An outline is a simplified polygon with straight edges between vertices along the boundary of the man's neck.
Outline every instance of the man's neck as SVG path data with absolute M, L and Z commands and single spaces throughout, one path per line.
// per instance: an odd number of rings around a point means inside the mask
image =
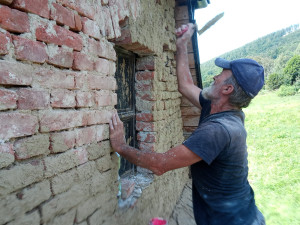
M 212 101 L 211 104 L 211 109 L 210 114 L 213 114 L 225 111 L 235 110 L 239 110 L 239 108 L 235 107 L 228 103 L 228 101 L 221 101 L 221 99 L 218 101 Z

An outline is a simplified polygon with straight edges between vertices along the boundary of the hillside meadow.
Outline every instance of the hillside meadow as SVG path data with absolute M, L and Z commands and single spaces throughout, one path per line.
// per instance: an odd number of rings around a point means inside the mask
M 248 108 L 244 109 L 246 116 L 245 126 L 248 133 L 248 137 L 247 141 L 249 156 L 249 180 L 255 192 L 255 198 L 258 206 L 265 216 L 267 224 L 274 225 L 298 225 L 300 222 L 300 215 L 299 211 L 300 207 L 300 140 L 300 94 L 286 97 L 278 97 L 275 92 L 262 91 L 253 101 Z

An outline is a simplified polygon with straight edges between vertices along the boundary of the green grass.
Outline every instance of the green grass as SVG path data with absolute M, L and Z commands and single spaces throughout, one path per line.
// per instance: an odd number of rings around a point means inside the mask
M 293 96 L 283 97 L 279 97 L 273 92 L 264 91 L 254 99 L 248 108 L 244 109 L 246 116 L 245 126 L 248 133 L 248 137 L 247 141 L 249 156 L 249 180 L 254 190 L 257 205 L 264 215 L 268 225 L 296 225 L 300 224 L 300 131 L 300 94 Z

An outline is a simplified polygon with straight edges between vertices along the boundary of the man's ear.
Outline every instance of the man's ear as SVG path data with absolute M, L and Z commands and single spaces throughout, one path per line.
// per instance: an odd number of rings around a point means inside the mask
M 227 84 L 223 86 L 222 92 L 224 95 L 228 95 L 232 93 L 234 89 L 233 85 L 229 84 Z

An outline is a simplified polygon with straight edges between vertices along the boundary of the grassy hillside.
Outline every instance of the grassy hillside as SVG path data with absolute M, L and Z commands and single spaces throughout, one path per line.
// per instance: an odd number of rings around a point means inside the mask
M 273 92 L 264 91 L 255 98 L 248 108 L 244 109 L 246 116 L 245 126 L 248 133 L 247 141 L 249 156 L 249 180 L 255 192 L 255 196 L 256 202 L 259 208 L 263 213 L 266 219 L 266 224 L 275 225 L 298 225 L 300 220 L 299 207 L 300 209 L 300 170 L 299 172 L 300 153 L 299 149 L 300 143 L 300 94 L 286 97 L 279 97 Z
M 286 62 L 296 54 L 300 55 L 300 32 L 299 25 L 294 25 L 287 28 L 270 34 L 258 39 L 239 48 L 219 56 L 220 57 L 230 60 L 240 58 L 251 58 L 256 60 L 264 66 L 266 75 L 276 72 L 279 73 L 282 71 L 286 64 Z M 203 85 L 207 86 L 211 81 L 212 76 L 218 74 L 221 70 L 214 65 L 214 59 L 201 64 L 201 70 Z

